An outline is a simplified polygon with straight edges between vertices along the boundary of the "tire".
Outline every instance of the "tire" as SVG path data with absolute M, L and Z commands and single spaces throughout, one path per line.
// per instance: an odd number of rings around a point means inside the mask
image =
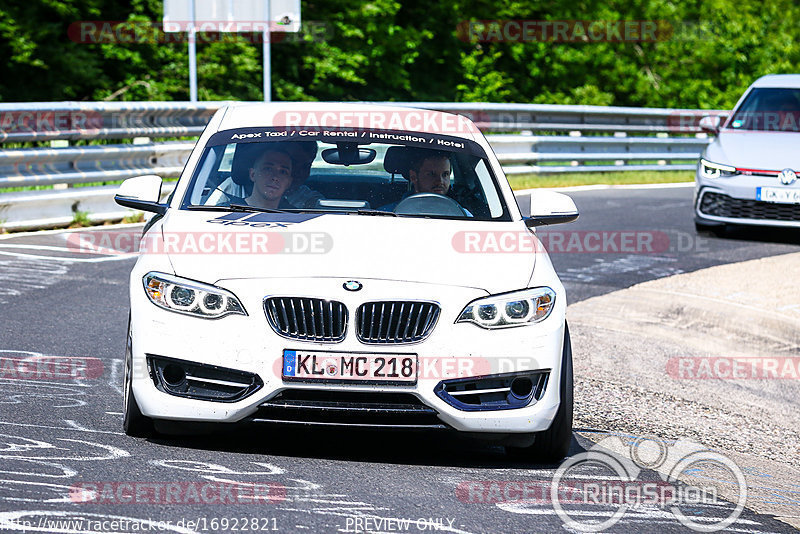
M 132 339 L 130 329 L 130 315 L 129 313 L 127 340 L 124 369 L 123 406 L 123 429 L 128 436 L 145 438 L 152 437 L 155 433 L 152 420 L 141 413 L 132 388 L 133 365 L 132 358 Z
M 567 455 L 572 441 L 573 403 L 573 373 L 571 343 L 568 327 L 565 323 L 565 333 L 562 357 L 560 388 L 560 403 L 554 419 L 551 425 L 547 430 L 535 433 L 535 441 L 531 446 L 522 448 L 512 447 L 506 447 L 506 451 L 510 455 L 521 459 L 532 460 L 538 463 L 558 463 Z
M 726 224 L 714 224 L 716 225 L 705 224 L 695 221 L 695 228 L 697 233 L 711 234 L 717 237 L 721 237 L 725 235 L 726 231 Z

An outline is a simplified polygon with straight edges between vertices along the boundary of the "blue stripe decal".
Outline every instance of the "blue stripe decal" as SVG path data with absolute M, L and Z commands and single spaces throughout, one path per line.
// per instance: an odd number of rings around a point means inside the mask
M 296 351 L 289 350 L 285 350 L 284 353 L 283 372 L 283 376 L 295 376 Z
M 245 212 L 232 212 L 215 218 L 215 220 L 239 220 L 250 214 Z
M 305 213 L 256 213 L 249 216 L 246 221 L 251 223 L 272 222 L 284 222 L 301 223 L 321 216 L 323 214 Z

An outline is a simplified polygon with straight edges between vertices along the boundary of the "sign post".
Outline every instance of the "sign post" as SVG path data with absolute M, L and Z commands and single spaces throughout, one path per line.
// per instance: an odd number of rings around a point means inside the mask
M 214 32 L 223 33 L 247 32 L 253 34 L 261 34 L 263 39 L 263 89 L 264 101 L 271 101 L 271 67 L 270 32 L 299 32 L 301 24 L 300 0 L 164 0 L 163 32 L 188 32 L 190 101 L 197 102 L 196 36 L 198 32 Z
M 263 96 L 264 102 L 271 102 L 271 48 L 270 37 L 271 29 L 268 25 L 263 32 Z M 265 0 L 265 12 L 270 14 L 270 0 Z
M 197 91 L 197 77 L 196 54 L 196 17 L 195 0 L 190 0 L 191 4 L 191 20 L 188 30 L 189 81 L 190 83 L 190 102 L 197 102 L 198 98 Z

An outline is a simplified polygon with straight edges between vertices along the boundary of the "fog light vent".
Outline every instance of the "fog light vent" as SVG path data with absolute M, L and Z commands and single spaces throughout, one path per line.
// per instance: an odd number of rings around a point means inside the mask
M 520 408 L 527 406 L 541 399 L 544 393 L 550 372 L 545 370 L 532 372 L 499 374 L 481 377 L 449 380 L 440 382 L 435 389 L 435 393 L 443 400 L 457 409 L 468 411 L 487 410 L 498 410 Z
M 238 401 L 250 395 L 262 387 L 263 383 L 259 376 L 251 373 L 211 365 L 207 365 L 159 356 L 147 355 L 148 367 L 152 378 L 157 388 L 166 393 L 180 397 L 221 402 L 233 402 Z

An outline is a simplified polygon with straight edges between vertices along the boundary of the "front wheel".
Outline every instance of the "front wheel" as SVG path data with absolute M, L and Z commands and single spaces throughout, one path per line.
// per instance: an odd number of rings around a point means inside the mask
M 560 403 L 555 417 L 551 425 L 547 430 L 535 433 L 535 441 L 531 446 L 522 448 L 514 447 L 506 447 L 507 453 L 513 456 L 545 463 L 555 463 L 560 461 L 567 455 L 572 439 L 573 401 L 573 376 L 571 343 L 568 327 L 565 323 L 565 334 L 562 355 L 560 389 Z
M 132 385 L 133 374 L 134 370 L 132 356 L 132 339 L 130 327 L 130 314 L 129 316 L 124 371 L 123 406 L 124 413 L 123 427 L 126 434 L 133 437 L 150 437 L 154 435 L 153 421 L 142 414 L 139 408 L 133 392 Z

